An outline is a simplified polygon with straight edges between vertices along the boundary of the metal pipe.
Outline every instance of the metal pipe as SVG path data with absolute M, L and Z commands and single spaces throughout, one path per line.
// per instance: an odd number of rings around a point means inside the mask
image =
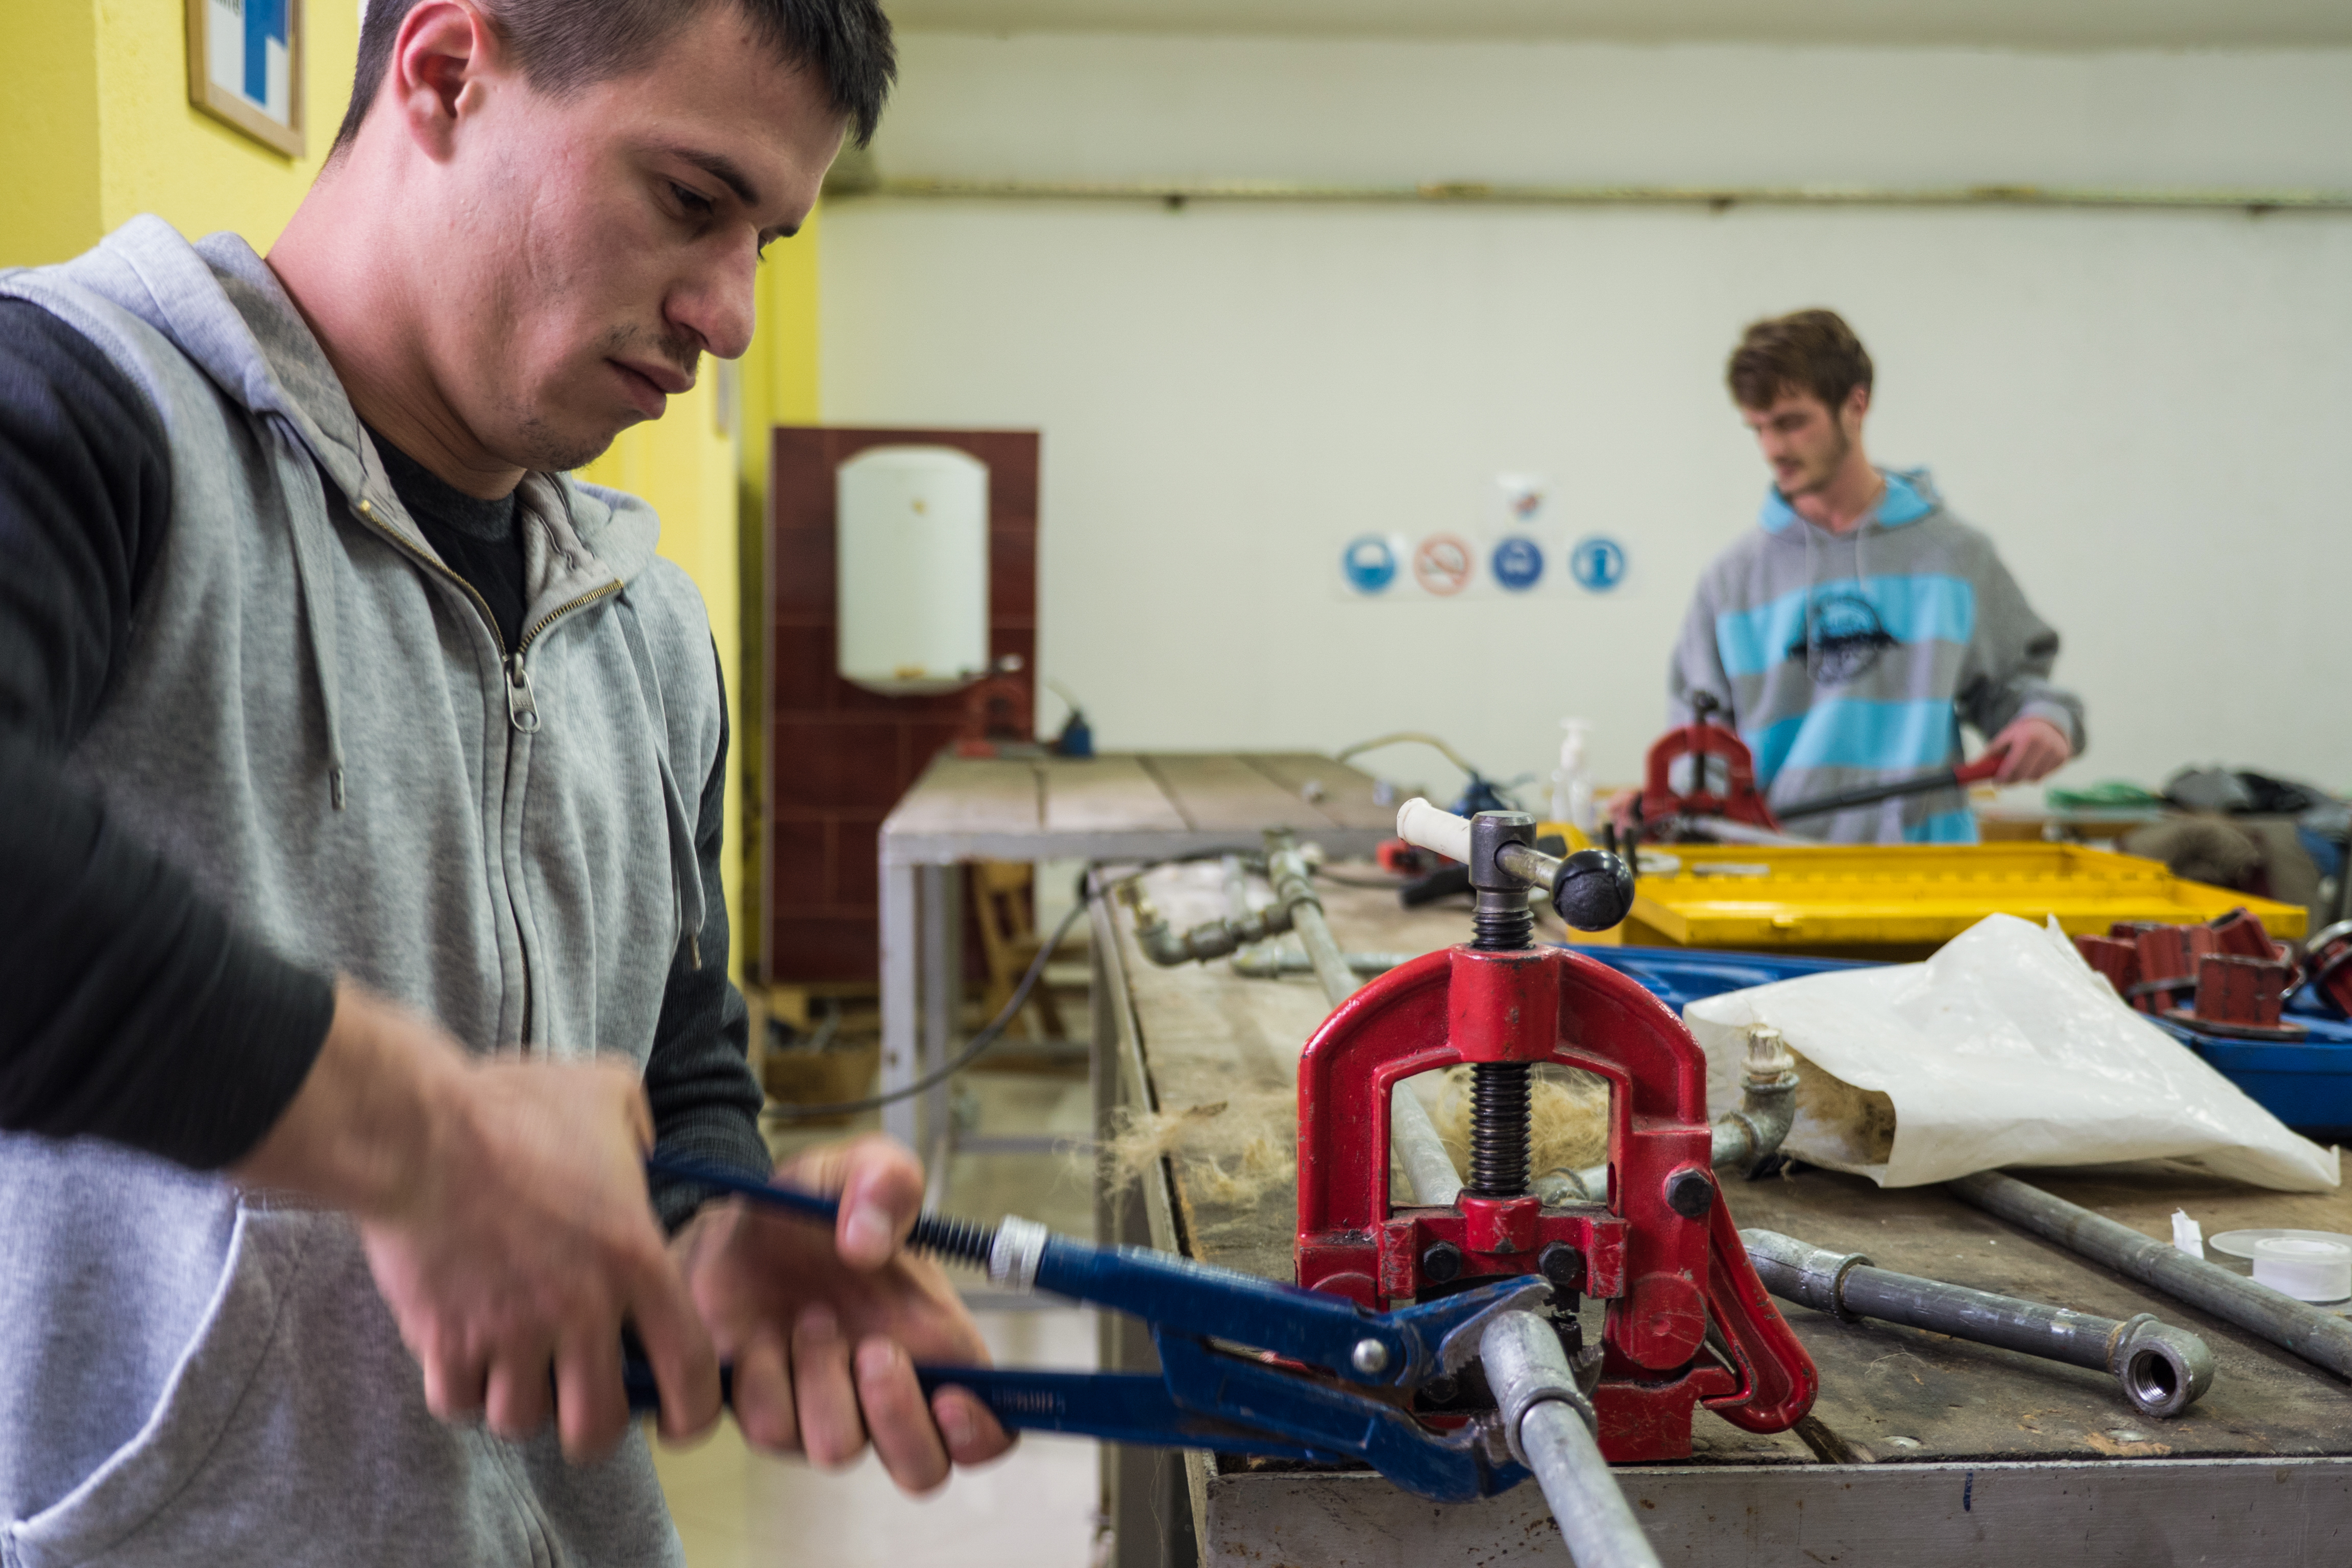
M 1319 899 L 1314 890 L 1309 869 L 1290 832 L 1276 829 L 1266 834 L 1268 878 L 1276 897 L 1275 908 L 1286 909 L 1318 980 L 1334 1007 L 1356 991 L 1359 984 L 1330 932 Z
M 1156 964 L 1173 966 L 1221 957 L 1293 929 L 1298 908 L 1278 898 L 1275 904 L 1243 916 L 1203 922 L 1178 934 L 1133 882 L 1123 884 L 1121 892 L 1135 913 L 1135 935 L 1139 946 Z M 1304 896 L 1319 920 L 1320 907 L 1309 888 Z
M 1178 207 L 1193 201 L 1310 205 L 1422 203 L 1555 206 L 1703 206 L 1719 210 L 1746 205 L 1814 207 L 2016 207 L 2051 209 L 2138 209 L 2206 211 L 2352 213 L 2352 193 L 2315 189 L 2112 189 L 2000 184 L 1936 188 L 1788 186 L 1527 185 L 1461 181 L 1398 185 L 1338 184 L 1281 180 L 1206 179 L 1101 181 L 991 180 L 882 175 L 867 181 L 829 179 L 824 195 L 835 199 L 857 196 L 979 200 L 1150 201 Z
M 2120 1321 L 1877 1268 L 1863 1253 L 1838 1254 L 1769 1230 L 1752 1229 L 1739 1233 L 1759 1278 L 1770 1293 L 1850 1321 L 1864 1318 L 1882 1320 L 2114 1374 L 2127 1400 L 2143 1414 L 2158 1419 L 2176 1415 L 2208 1391 L 2215 1373 L 2210 1350 L 2200 1337 L 2144 1313 Z
M 1333 937 L 1312 886 L 1309 868 L 1288 831 L 1267 833 L 1267 870 L 1279 906 L 1289 906 L 1308 963 L 1332 1006 L 1339 1006 L 1361 984 Z M 1401 1080 L 1391 1089 L 1390 1140 L 1417 1202 L 1429 1206 L 1451 1205 L 1458 1196 L 1463 1183 L 1418 1095 Z
M 2256 1334 L 2346 1379 L 2352 1379 L 2352 1323 L 2113 1221 L 1999 1172 L 1984 1172 L 1945 1184 L 1948 1191 L 1977 1206 Z
M 1231 963 L 1234 973 L 1252 978 L 1273 978 L 1315 973 L 1312 962 L 1305 953 L 1276 949 L 1270 951 L 1236 952 Z M 1340 956 L 1353 973 L 1369 979 L 1407 963 L 1419 954 L 1385 952 L 1347 952 Z
M 1179 935 L 1132 881 L 1122 885 L 1121 893 L 1134 911 L 1137 944 L 1156 964 L 1173 966 L 1221 957 L 1281 932 L 1296 930 L 1306 951 L 1304 959 L 1335 1007 L 1359 988 L 1360 982 L 1332 936 L 1313 885 L 1307 861 L 1287 829 L 1267 833 L 1267 873 L 1276 898 L 1269 908 L 1199 924 Z M 1463 1183 L 1417 1095 L 1399 1082 L 1391 1094 L 1391 1140 L 1418 1204 L 1435 1207 L 1454 1204 Z M 1235 906 L 1234 888 L 1227 881 L 1228 909 Z
M 1684 825 L 1720 843 L 1769 847 L 1820 847 L 1822 841 L 1774 831 L 1718 816 L 1701 816 L 1684 817 Z
M 1550 1321 L 1533 1311 L 1499 1312 L 1481 1332 L 1479 1360 L 1496 1400 L 1503 1437 L 1511 1456 L 1532 1472 L 1554 1514 L 1571 1558 L 1578 1568 L 1657 1568 L 1659 1561 L 1596 1443 L 1594 1408 L 1575 1376 Z
M 1799 1079 L 1794 1070 L 1795 1060 L 1779 1030 L 1760 1025 L 1748 1029 L 1743 1075 L 1742 1105 L 1713 1122 L 1711 1164 L 1747 1171 L 1780 1149 L 1794 1124 Z M 1579 1172 L 1546 1172 L 1538 1188 L 1548 1202 L 1607 1201 L 1607 1167 L 1600 1164 Z

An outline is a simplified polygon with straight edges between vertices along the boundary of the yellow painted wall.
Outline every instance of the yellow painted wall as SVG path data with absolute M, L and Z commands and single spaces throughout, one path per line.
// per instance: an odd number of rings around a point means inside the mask
M 347 105 L 357 43 L 357 5 L 351 0 L 314 0 L 305 7 L 304 91 L 308 116 L 306 156 L 290 160 L 196 110 L 187 101 L 185 0 L 11 0 L 0 8 L 0 45 L 19 66 L 0 102 L 0 153 L 7 174 L 0 181 L 0 265 L 37 264 L 74 256 L 134 215 L 155 212 L 190 235 L 231 228 L 266 252 L 306 192 Z
M 95 11 L 90 0 L 16 0 L 0 10 L 0 47 L 16 66 L 6 90 L 0 92 L 0 150 L 6 159 L 0 178 L 0 265 L 40 264 L 66 258 L 85 248 L 102 233 L 99 192 L 99 79 Z
M 822 205 L 793 239 L 772 246 L 761 272 L 755 335 L 740 368 L 741 432 L 738 472 L 738 593 L 745 656 L 740 679 L 732 686 L 744 721 L 737 730 L 735 789 L 744 805 L 743 832 L 734 839 L 752 889 L 762 874 L 760 828 L 766 787 L 764 545 L 771 445 L 766 433 L 776 424 L 812 424 L 819 418 L 818 308 L 818 234 Z M 761 935 L 757 900 L 747 900 L 736 927 L 738 951 L 757 952 Z
M 304 158 L 287 158 L 193 108 L 186 93 L 185 0 L 0 0 L 0 47 L 18 65 L 0 108 L 0 266 L 43 264 L 77 255 L 134 215 L 153 212 L 191 236 L 228 228 L 266 253 L 308 190 L 347 105 L 359 32 L 355 0 L 307 0 L 304 74 L 309 137 Z M 656 424 L 634 429 L 586 471 L 593 479 L 641 493 L 662 515 L 661 552 L 689 572 L 705 595 L 728 680 L 738 770 L 730 794 L 726 895 L 734 927 L 737 973 L 757 939 L 742 869 L 755 863 L 754 812 L 763 728 L 758 722 L 760 522 L 765 512 L 767 440 L 740 434 L 817 418 L 815 218 L 797 238 L 773 246 L 761 277 L 760 327 L 739 374 L 738 407 L 723 409 L 719 375 L 708 374 Z

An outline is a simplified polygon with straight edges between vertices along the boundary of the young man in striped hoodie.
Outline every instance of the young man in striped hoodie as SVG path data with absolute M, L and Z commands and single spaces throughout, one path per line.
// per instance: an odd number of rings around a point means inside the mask
M 1975 728 L 2001 756 L 2000 783 L 2037 781 L 2081 752 L 2085 742 L 2082 700 L 2050 682 L 2060 635 L 2035 614 L 1985 534 L 1952 515 L 1924 469 L 1879 469 L 1862 444 L 1873 384 L 1873 363 L 1853 330 L 1832 311 L 1814 309 L 1751 324 L 1728 363 L 1728 387 L 1774 476 L 1754 531 L 1723 552 L 1700 578 L 1669 669 L 1670 723 L 1688 723 L 1696 693 L 1710 694 L 1755 753 L 1756 778 L 1776 807 L 1869 784 L 1897 782 L 1962 760 L 1961 723 Z M 1842 843 L 1974 842 L 1974 818 L 1958 790 L 1938 790 L 1790 824 L 1792 830 Z

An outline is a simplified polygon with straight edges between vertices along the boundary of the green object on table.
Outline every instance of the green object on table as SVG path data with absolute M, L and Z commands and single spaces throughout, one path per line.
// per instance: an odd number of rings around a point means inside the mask
M 2055 811 L 2084 811 L 2155 808 L 2165 805 L 2164 796 L 2126 781 L 2106 781 L 2084 788 L 2072 789 L 2053 786 L 2045 790 L 2045 804 Z

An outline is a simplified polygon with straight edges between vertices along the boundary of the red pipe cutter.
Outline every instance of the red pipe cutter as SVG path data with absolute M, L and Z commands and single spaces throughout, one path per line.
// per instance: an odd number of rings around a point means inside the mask
M 1468 826 L 1477 940 L 1414 960 L 1372 981 L 1339 1006 L 1307 1044 L 1300 1062 L 1297 1283 L 1378 1309 L 1515 1275 L 1539 1274 L 1552 1283 L 1565 1346 L 1594 1385 L 1600 1449 L 1612 1463 L 1687 1457 L 1693 1405 L 1703 1404 L 1748 1431 L 1783 1431 L 1807 1414 L 1818 1390 L 1817 1371 L 1759 1281 L 1712 1172 L 1704 1053 L 1675 1016 L 1636 982 L 1565 948 L 1530 946 L 1527 875 L 1549 859 L 1532 851 L 1533 820 L 1520 813 L 1484 813 Z M 1391 1199 L 1390 1091 L 1402 1079 L 1461 1063 L 1473 1067 L 1474 1169 L 1455 1203 L 1443 1207 L 1396 1205 Z M 1606 1079 L 1611 1091 L 1607 1203 L 1548 1205 L 1528 1189 L 1528 1085 L 1534 1063 L 1580 1068 Z M 1598 1355 L 1583 1348 L 1573 1308 L 1578 1291 L 1608 1302 Z

